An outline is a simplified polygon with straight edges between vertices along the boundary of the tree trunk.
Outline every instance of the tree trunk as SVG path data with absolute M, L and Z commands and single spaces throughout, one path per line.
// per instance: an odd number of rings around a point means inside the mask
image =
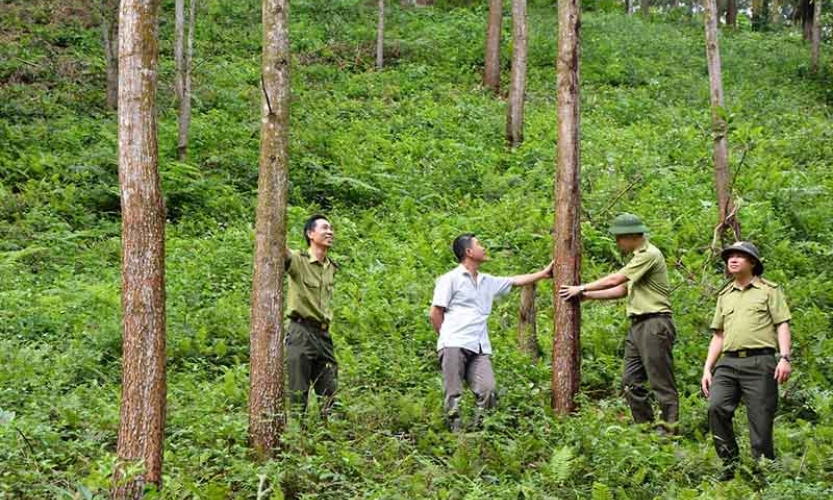
M 525 97 L 527 66 L 527 46 L 528 42 L 527 23 L 527 0 L 513 0 L 512 8 L 513 30 L 513 46 L 510 85 L 508 100 L 506 122 L 506 140 L 509 146 L 514 148 L 521 144 L 523 137 L 524 103 Z
M 811 67 L 812 73 L 817 74 L 819 69 L 819 58 L 821 34 L 821 16 L 822 0 L 814 0 L 814 5 L 812 29 Z
M 631 15 L 632 11 L 632 9 L 631 0 L 624 0 L 624 10 L 627 15 Z
M 140 498 L 146 483 L 161 486 L 166 399 L 166 373 L 165 358 L 166 336 L 165 287 L 165 226 L 166 216 L 158 169 L 157 112 L 155 103 L 157 82 L 158 42 L 158 0 L 122 0 L 120 16 L 119 55 L 118 152 L 122 218 L 122 328 L 123 332 L 122 397 L 117 447 L 118 464 L 114 473 L 113 497 L 120 498 Z M 139 473 L 128 475 L 127 469 L 139 466 Z
M 726 19 L 726 26 L 737 27 L 737 12 L 738 14 L 737 0 L 727 0 Z M 704 1 L 710 1 L 706 0 Z
M 288 169 L 288 133 L 290 102 L 290 67 L 288 9 L 288 0 L 263 0 L 262 84 L 263 88 L 261 140 L 256 217 L 253 283 L 250 328 L 250 362 L 249 439 L 255 455 L 259 458 L 266 458 L 275 448 L 284 425 L 283 362 L 284 351 L 283 306 L 283 290 L 286 236 Z
M 384 16 L 385 18 L 384 9 L 385 9 L 384 0 L 378 0 L 378 14 L 377 35 L 376 58 L 376 64 L 377 70 L 382 70 L 384 63 Z
M 119 33 L 119 0 L 100 0 L 100 8 L 102 39 L 105 58 L 106 78 L 107 82 L 106 91 L 106 105 L 107 109 L 116 110 L 118 102 L 118 78 L 119 74 L 118 57 Z
M 713 155 L 716 193 L 718 202 L 720 231 L 721 238 L 727 229 L 731 228 L 736 239 L 740 240 L 740 225 L 734 213 L 734 208 L 729 181 L 727 130 L 725 115 L 721 63 L 717 32 L 717 11 L 716 0 L 704 0 L 706 50 L 710 90 L 712 131 L 713 135 Z
M 769 13 L 770 15 L 770 20 L 771 24 L 776 25 L 780 25 L 781 23 L 780 3 L 779 0 L 771 0 Z
M 800 17 L 802 24 L 802 31 L 804 40 L 810 41 L 812 39 L 813 23 L 813 6 L 811 0 L 801 0 L 795 16 Z
M 751 19 L 751 23 L 752 29 L 756 31 L 760 31 L 764 26 L 766 22 L 766 18 L 764 14 L 764 0 L 752 0 Z
M 650 17 L 650 0 L 640 0 L 641 10 L 642 15 L 646 18 Z
M 523 352 L 535 361 L 539 359 L 541 353 L 537 341 L 537 329 L 536 318 L 537 312 L 535 303 L 536 291 L 536 285 L 535 283 L 522 287 L 519 314 L 518 333 L 517 342 L 519 351 Z
M 490 0 L 485 53 L 485 63 L 483 79 L 483 85 L 491 89 L 497 94 L 500 89 L 500 53 L 502 10 L 502 0 Z
M 434 0 L 416 0 L 415 5 L 419 7 L 428 6 L 433 6 L 434 4 Z
M 580 280 L 581 253 L 580 214 L 580 132 L 579 93 L 580 39 L 580 0 L 561 0 L 558 4 L 557 108 L 558 119 L 557 168 L 555 183 L 555 231 L 553 298 L 554 304 L 554 330 L 552 373 L 552 408 L 559 414 L 567 414 L 575 409 L 574 395 L 578 392 L 580 376 L 580 305 L 578 301 L 563 302 L 558 295 L 560 285 L 577 285 Z
M 185 161 L 187 157 L 188 141 L 191 117 L 191 78 L 193 54 L 193 45 L 196 9 L 197 0 L 190 0 L 187 37 L 186 41 L 184 4 L 186 0 L 176 0 L 175 11 L 175 29 L 176 33 L 175 50 L 176 76 L 176 93 L 178 104 L 178 136 L 177 155 L 179 161 Z

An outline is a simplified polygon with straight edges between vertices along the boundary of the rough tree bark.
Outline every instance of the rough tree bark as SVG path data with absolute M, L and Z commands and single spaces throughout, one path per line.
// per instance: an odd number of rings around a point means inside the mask
M 751 21 L 752 29 L 756 31 L 760 31 L 764 26 L 766 22 L 766 18 L 764 14 L 764 0 L 752 0 L 751 5 Z
M 263 34 L 262 51 L 262 121 L 255 233 L 254 265 L 250 327 L 250 361 L 249 440 L 255 456 L 265 458 L 275 449 L 285 421 L 283 381 L 284 332 L 283 323 L 283 290 L 286 236 L 288 172 L 288 133 L 290 102 L 290 69 L 288 9 L 288 0 L 263 0 L 262 9 Z
M 528 44 L 527 19 L 527 0 L 513 0 L 512 7 L 513 31 L 513 45 L 510 86 L 507 105 L 506 126 L 506 140 L 509 146 L 513 148 L 521 144 L 523 140 L 523 131 L 524 109 L 527 69 L 527 48 Z
M 187 157 L 188 141 L 191 118 L 191 92 L 193 49 L 194 32 L 197 0 L 190 0 L 187 34 L 185 24 L 185 0 L 176 0 L 175 9 L 175 29 L 176 33 L 175 50 L 176 78 L 176 95 L 178 103 L 178 132 L 177 155 L 179 161 L 185 161 Z
M 811 0 L 800 0 L 794 15 L 794 19 L 800 19 L 802 23 L 802 32 L 804 40 L 810 41 L 812 39 L 813 23 L 813 6 Z
M 814 8 L 813 14 L 812 33 L 811 64 L 811 69 L 812 73 L 817 74 L 819 69 L 820 41 L 821 39 L 821 16 L 822 0 L 813 0 Z
M 726 230 L 731 228 L 736 240 L 740 239 L 741 231 L 739 222 L 735 215 L 734 206 L 731 194 L 728 160 L 727 125 L 725 115 L 721 63 L 718 41 L 717 16 L 717 9 L 716 0 L 704 0 L 706 50 L 709 79 L 713 141 L 713 153 L 715 184 L 719 213 L 719 233 L 722 237 Z
M 165 356 L 166 336 L 165 293 L 165 226 L 166 216 L 158 169 L 157 114 L 155 102 L 157 82 L 158 45 L 157 30 L 158 0 L 121 0 L 119 44 L 118 151 L 122 220 L 122 331 L 123 336 L 122 371 L 122 397 L 117 447 L 118 464 L 114 473 L 113 497 L 118 498 L 140 498 L 146 483 L 161 486 L 161 475 L 166 403 L 166 375 Z M 139 465 L 139 473 L 128 475 L 126 470 Z
M 522 287 L 519 314 L 517 345 L 519 350 L 529 356 L 532 360 L 537 361 L 541 353 L 538 345 L 536 317 L 537 313 L 535 302 L 536 292 L 536 285 L 535 283 Z
M 641 14 L 647 19 L 650 15 L 650 0 L 640 0 Z
M 632 7 L 631 0 L 624 0 L 624 10 L 626 14 L 631 15 L 632 13 Z
M 376 64 L 377 70 L 382 70 L 384 65 L 384 27 L 385 7 L 384 0 L 378 0 L 378 12 L 377 35 L 376 58 Z
M 737 27 L 737 15 L 738 11 L 737 0 L 727 0 L 726 17 L 726 26 Z M 710 0 L 703 0 L 708 1 Z
M 107 83 L 106 90 L 106 106 L 108 109 L 115 110 L 118 104 L 118 78 L 119 74 L 118 57 L 119 35 L 119 0 L 100 0 L 99 8 L 101 20 L 102 39 L 105 58 L 106 79 Z
M 580 125 L 579 101 L 580 31 L 580 0 L 561 0 L 558 4 L 557 108 L 558 122 L 557 157 L 557 171 L 555 180 L 554 277 L 553 295 L 554 307 L 554 332 L 552 374 L 552 408 L 559 414 L 567 414 L 575 409 L 574 395 L 578 392 L 580 376 L 580 303 L 576 301 L 563 302 L 558 295 L 560 285 L 577 285 L 580 280 L 581 253 L 580 214 L 580 157 L 579 153 Z
M 502 0 L 490 0 L 486 40 L 484 73 L 483 78 L 483 85 L 491 89 L 497 94 L 500 89 L 500 53 L 502 10 Z

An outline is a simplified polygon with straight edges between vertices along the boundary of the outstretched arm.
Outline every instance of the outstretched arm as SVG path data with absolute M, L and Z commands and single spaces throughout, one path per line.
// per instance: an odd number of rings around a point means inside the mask
M 575 298 L 583 293 L 596 300 L 614 299 L 624 297 L 627 293 L 627 287 L 623 285 L 629 280 L 625 275 L 617 272 L 608 275 L 585 285 L 571 286 L 562 286 L 559 291 L 559 296 L 566 301 Z M 595 292 L 591 297 L 587 292 Z M 608 292 L 609 293 L 599 294 L 600 291 Z M 621 292 L 624 288 L 624 293 Z
M 551 278 L 552 276 L 554 260 L 552 261 L 545 268 L 538 272 L 515 276 L 511 277 L 512 285 L 516 287 L 523 286 L 534 283 L 543 279 Z
M 602 290 L 584 292 L 581 296 L 582 299 L 593 300 L 606 300 L 619 299 L 627 296 L 628 290 L 625 284 Z

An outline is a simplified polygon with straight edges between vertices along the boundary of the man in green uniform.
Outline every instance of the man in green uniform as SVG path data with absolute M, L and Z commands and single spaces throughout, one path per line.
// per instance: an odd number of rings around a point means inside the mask
M 632 323 L 625 344 L 623 380 L 624 391 L 635 422 L 645 423 L 654 422 L 654 413 L 645 384 L 649 383 L 659 406 L 664 424 L 660 426 L 660 432 L 673 432 L 679 417 L 679 401 L 674 374 L 672 349 L 676 336 L 675 326 L 671 318 L 670 289 L 665 261 L 662 252 L 646 239 L 647 228 L 637 216 L 627 213 L 616 216 L 609 231 L 616 237 L 617 246 L 624 252 L 633 254 L 632 259 L 619 271 L 585 285 L 560 287 L 559 295 L 566 300 L 577 298 L 595 300 L 607 300 L 627 297 L 627 314 Z
M 307 220 L 304 226 L 304 235 L 309 250 L 297 252 L 286 249 L 286 270 L 289 280 L 287 316 L 290 321 L 286 341 L 291 405 L 302 412 L 306 410 L 309 388 L 313 386 L 316 394 L 323 399 L 321 409 L 323 416 L 327 416 L 332 405 L 337 386 L 337 366 L 330 330 L 333 314 L 331 306 L 335 274 L 338 267 L 328 256 L 334 237 L 333 228 L 328 219 L 321 215 L 314 215 Z
M 763 457 L 774 460 L 773 423 L 778 401 L 778 383 L 785 383 L 790 375 L 791 334 L 789 324 L 791 317 L 783 291 L 778 285 L 761 278 L 764 268 L 757 248 L 749 242 L 738 242 L 723 250 L 722 257 L 733 280 L 719 292 L 714 316 L 711 326 L 713 333 L 704 367 L 701 384 L 703 392 L 709 399 L 709 420 L 717 453 L 724 463 L 724 479 L 733 478 L 739 454 L 732 423 L 734 412 L 742 398 L 746 402 L 752 452 L 755 459 Z M 775 352 L 780 353 L 776 362 Z

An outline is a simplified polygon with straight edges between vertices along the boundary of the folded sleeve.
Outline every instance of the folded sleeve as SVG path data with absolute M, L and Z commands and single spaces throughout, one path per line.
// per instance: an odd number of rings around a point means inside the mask
M 657 261 L 659 257 L 646 251 L 634 254 L 633 258 L 618 272 L 625 276 L 632 283 L 639 281 L 653 266 Z
M 438 279 L 436 283 L 432 300 L 432 306 L 440 307 L 447 309 L 450 305 L 453 293 L 452 279 L 447 274 Z
M 771 289 L 768 299 L 768 305 L 773 323 L 777 325 L 791 320 L 791 314 L 787 304 L 784 292 L 780 287 Z

